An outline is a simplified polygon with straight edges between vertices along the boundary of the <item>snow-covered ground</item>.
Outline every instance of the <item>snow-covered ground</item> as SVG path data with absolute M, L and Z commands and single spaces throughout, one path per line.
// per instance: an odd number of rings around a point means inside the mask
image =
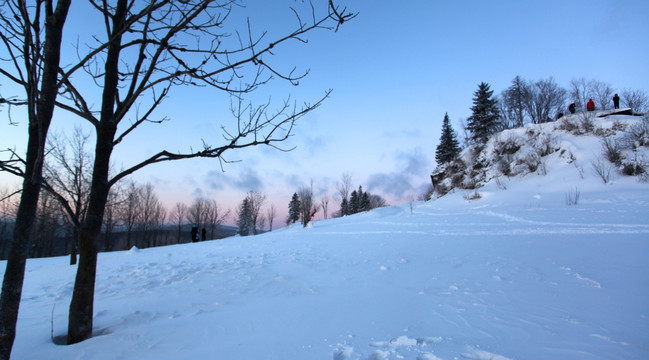
M 617 174 L 605 185 L 591 164 L 602 153 L 599 139 L 558 132 L 559 142 L 578 158 L 570 163 L 556 151 L 545 160 L 546 175 L 533 174 L 490 182 L 479 190 L 480 200 L 466 201 L 470 194 L 460 190 L 436 200 L 383 208 L 368 213 L 313 223 L 308 229 L 294 226 L 257 236 L 99 255 L 93 339 L 71 346 L 56 345 L 50 338 L 64 336 L 75 271 L 64 257 L 28 261 L 13 359 L 365 359 L 649 359 L 649 184 Z M 580 194 L 576 205 L 568 205 L 576 193 Z

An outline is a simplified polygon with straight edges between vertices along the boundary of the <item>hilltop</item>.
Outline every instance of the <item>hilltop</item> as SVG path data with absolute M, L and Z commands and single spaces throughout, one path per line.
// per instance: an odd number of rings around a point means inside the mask
M 582 112 L 565 116 L 554 122 L 532 124 L 519 128 L 504 130 L 490 137 L 487 143 L 467 146 L 456 160 L 438 167 L 431 176 L 436 196 L 442 196 L 455 189 L 476 189 L 493 180 L 501 186 L 503 177 L 510 178 L 533 174 L 546 175 L 550 170 L 547 166 L 560 167 L 572 165 L 583 180 L 587 171 L 594 170 L 603 182 L 608 182 L 618 175 L 637 176 L 640 181 L 646 182 L 649 170 L 649 116 L 632 116 L 630 109 Z

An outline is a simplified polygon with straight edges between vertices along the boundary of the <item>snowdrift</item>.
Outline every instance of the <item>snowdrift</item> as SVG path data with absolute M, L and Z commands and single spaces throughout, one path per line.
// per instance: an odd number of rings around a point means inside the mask
M 623 176 L 615 168 L 606 184 L 593 166 L 603 153 L 600 137 L 575 135 L 570 131 L 537 127 L 534 131 L 555 134 L 558 149 L 543 157 L 545 171 L 527 171 L 516 176 L 485 176 L 478 190 L 456 190 L 436 200 L 383 208 L 367 213 L 313 223 L 308 229 L 293 226 L 255 237 L 229 239 L 151 249 L 99 254 L 95 310 L 95 337 L 74 346 L 57 345 L 51 339 L 65 334 L 75 269 L 69 266 L 67 257 L 29 260 L 13 358 L 18 359 L 409 359 L 649 359 L 649 186 L 634 176 Z M 606 123 L 639 121 L 631 117 L 608 119 L 597 125 L 606 129 Z M 477 191 L 479 197 L 466 196 Z

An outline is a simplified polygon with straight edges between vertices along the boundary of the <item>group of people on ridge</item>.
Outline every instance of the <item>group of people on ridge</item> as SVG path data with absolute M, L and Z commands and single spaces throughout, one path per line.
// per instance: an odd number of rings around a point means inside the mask
M 595 104 L 591 97 L 587 102 L 586 107 L 587 111 L 594 111 L 595 109 Z M 612 99 L 614 104 L 614 109 L 619 109 L 620 98 L 617 93 L 616 93 Z M 573 115 L 576 111 L 576 105 L 575 103 L 571 103 L 568 108 L 569 112 Z
M 206 240 L 206 229 L 203 227 L 201 230 L 201 237 L 199 237 L 197 225 L 193 225 L 191 231 L 191 242 L 195 242 L 204 241 Z

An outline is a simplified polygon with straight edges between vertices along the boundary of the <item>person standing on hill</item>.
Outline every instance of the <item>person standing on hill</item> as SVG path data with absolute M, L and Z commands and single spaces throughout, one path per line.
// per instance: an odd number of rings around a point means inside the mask
M 595 105 L 592 99 L 593 98 L 589 99 L 588 103 L 587 104 L 587 111 L 594 111 L 595 109 Z
M 191 241 L 194 242 L 198 242 L 198 229 L 196 225 L 193 225 L 191 231 Z
M 613 98 L 614 105 L 614 109 L 619 109 L 619 106 L 620 98 L 617 93 L 616 93 Z
M 575 103 L 571 103 L 568 108 L 569 112 L 572 114 L 574 114 L 576 111 L 576 107 Z

